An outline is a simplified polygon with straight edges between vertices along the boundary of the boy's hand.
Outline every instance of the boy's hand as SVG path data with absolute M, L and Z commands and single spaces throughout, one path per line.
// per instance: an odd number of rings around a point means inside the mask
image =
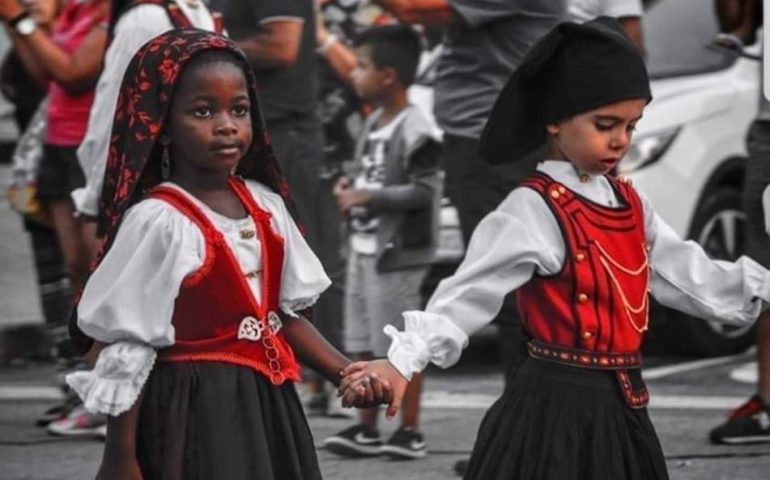
M 392 418 L 398 413 L 409 381 L 404 377 L 385 358 L 368 362 L 357 362 L 349 365 L 342 371 L 343 379 L 338 390 L 338 395 L 343 397 L 342 406 L 356 405 L 356 401 L 362 396 L 362 392 L 366 392 L 373 381 L 380 381 L 383 386 L 389 386 L 392 391 L 391 399 L 383 394 L 382 403 L 388 403 L 387 417 Z
M 344 176 L 339 177 L 335 184 L 333 188 L 333 194 L 335 197 L 344 191 L 350 188 L 350 182 L 349 178 L 343 175 Z
M 351 208 L 368 204 L 371 200 L 371 196 L 367 190 L 354 190 L 349 188 L 342 191 L 336 196 L 337 203 L 339 208 L 342 213 L 347 213 Z

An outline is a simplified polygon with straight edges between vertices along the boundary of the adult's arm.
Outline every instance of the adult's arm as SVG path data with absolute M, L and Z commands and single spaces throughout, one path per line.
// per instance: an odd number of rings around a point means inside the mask
M 245 53 L 250 63 L 255 70 L 267 70 L 290 67 L 296 63 L 299 53 L 302 36 L 303 22 L 302 18 L 291 18 L 277 17 L 273 19 L 268 19 L 261 24 L 262 29 L 254 35 L 235 41 Z
M 107 42 L 107 32 L 103 25 L 96 23 L 76 51 L 71 54 L 61 48 L 47 35 L 43 29 L 38 29 L 30 35 L 22 36 L 14 31 L 11 32 L 11 37 L 23 63 L 38 82 L 46 79 L 55 81 L 71 94 L 82 93 L 93 87 L 100 73 Z M 16 4 L 16 8 L 8 10 L 6 18 L 14 18 L 24 12 L 21 5 Z

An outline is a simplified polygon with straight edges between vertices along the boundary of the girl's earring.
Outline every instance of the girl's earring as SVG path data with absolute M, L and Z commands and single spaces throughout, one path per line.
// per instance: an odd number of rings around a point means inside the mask
M 171 164 L 169 150 L 167 144 L 164 143 L 161 158 L 161 176 L 163 180 L 168 180 L 170 176 L 171 170 Z

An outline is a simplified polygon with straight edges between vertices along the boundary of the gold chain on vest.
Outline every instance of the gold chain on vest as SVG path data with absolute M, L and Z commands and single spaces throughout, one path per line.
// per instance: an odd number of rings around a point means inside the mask
M 638 269 L 630 269 L 622 265 L 610 255 L 601 245 L 597 240 L 593 240 L 600 252 L 599 259 L 607 272 L 619 295 L 624 306 L 627 318 L 632 326 L 638 333 L 642 333 L 648 329 L 649 319 L 649 312 L 646 310 L 648 306 L 648 293 L 650 278 L 648 273 L 646 277 L 644 292 L 642 302 L 638 307 L 633 307 L 628 300 L 622 287 L 608 263 L 608 261 L 619 270 L 631 276 L 638 276 L 644 273 L 648 267 L 649 263 L 649 258 L 647 252 L 646 245 L 642 243 L 642 250 L 644 254 L 644 262 Z M 644 323 L 640 328 L 636 323 L 632 314 L 639 314 L 644 312 Z

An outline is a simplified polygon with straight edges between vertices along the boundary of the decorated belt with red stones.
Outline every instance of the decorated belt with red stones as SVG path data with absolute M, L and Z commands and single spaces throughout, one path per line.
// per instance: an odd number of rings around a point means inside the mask
M 529 355 L 534 358 L 586 368 L 602 370 L 619 370 L 631 368 L 637 368 L 641 366 L 641 356 L 640 352 L 623 353 L 601 352 L 570 348 L 546 343 L 535 340 L 528 342 Z
M 649 401 L 649 393 L 641 375 L 641 356 L 640 352 L 624 353 L 598 352 L 577 349 L 544 343 L 533 339 L 528 344 L 529 355 L 535 359 L 553 362 L 581 368 L 612 371 L 615 375 L 620 391 L 625 402 L 628 406 L 635 409 L 645 407 Z

